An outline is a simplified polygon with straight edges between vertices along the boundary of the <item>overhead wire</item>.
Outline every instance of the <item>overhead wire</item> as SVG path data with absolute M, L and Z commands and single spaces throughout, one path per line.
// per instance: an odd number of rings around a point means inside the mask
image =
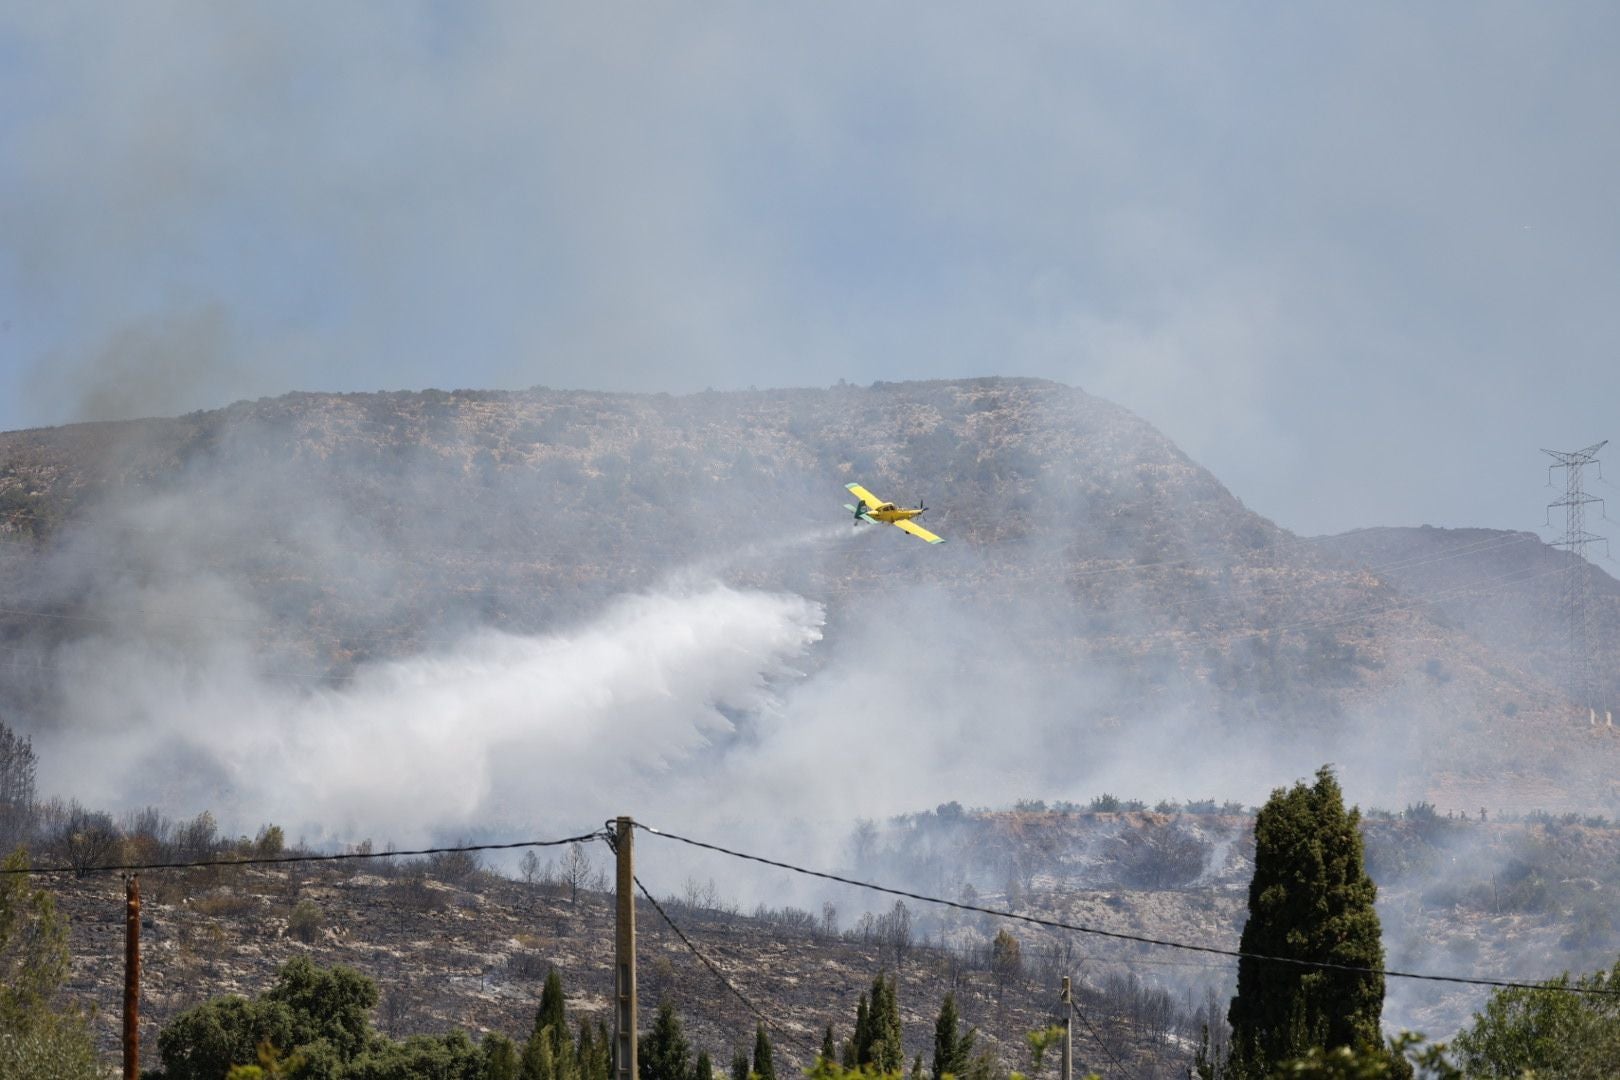
M 1100 1034 L 1074 1000 L 1074 994 L 1071 988 L 1067 1003 L 1070 1014 L 1079 1017 L 1082 1023 L 1095 1041 L 1117 1070 L 1129 1076 L 1131 1072 L 1102 1038 Z
M 796 1036 L 784 1029 L 746 996 L 718 967 L 713 961 L 698 948 L 673 920 L 653 895 L 638 878 L 632 874 L 632 879 L 636 887 L 663 919 L 676 936 L 697 959 L 752 1013 L 765 1025 L 802 1048 L 810 1048 L 812 1060 L 819 1055 L 819 1047 L 811 1048 L 809 1043 L 799 1041 Z M 613 842 L 610 834 L 603 834 L 609 837 L 610 846 Z
M 1281 956 L 1116 931 L 933 896 L 809 868 L 679 835 L 638 822 L 634 826 L 655 836 L 736 858 L 875 892 L 1039 926 L 1144 945 L 1261 962 L 1299 968 L 1424 981 L 1514 989 L 1544 990 L 1598 996 L 1620 997 L 1620 989 L 1602 989 L 1573 986 L 1553 986 L 1521 980 L 1508 980 L 1395 970 Z
M 741 991 L 737 987 L 716 964 L 705 955 L 679 927 L 659 903 L 642 883 L 643 880 L 632 875 L 632 880 L 641 892 L 647 903 L 653 905 L 653 910 L 658 913 L 680 941 L 710 972 L 727 989 L 741 1002 L 747 1010 L 760 1019 L 760 1023 L 764 1025 L 798 1046 L 801 1050 L 806 1048 L 813 1060 L 820 1052 L 820 1048 L 813 1048 L 809 1044 L 799 1040 L 792 1032 L 782 1028 L 776 1020 L 772 1020 Z

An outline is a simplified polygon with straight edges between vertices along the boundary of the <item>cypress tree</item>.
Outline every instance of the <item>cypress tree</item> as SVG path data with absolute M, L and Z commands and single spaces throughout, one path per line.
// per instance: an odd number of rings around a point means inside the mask
M 542 1027 L 531 1035 L 530 1039 L 525 1043 L 520 1062 L 520 1080 L 556 1080 L 556 1062 L 549 1028 Z
M 837 1055 L 832 1025 L 828 1024 L 825 1029 L 820 1052 L 821 1063 L 830 1064 L 836 1063 Z
M 772 1047 L 764 1024 L 761 1022 L 757 1027 L 753 1064 L 753 1073 L 761 1080 L 776 1080 L 773 1060 Z
M 711 1057 L 707 1050 L 701 1050 L 697 1057 L 693 1072 L 693 1080 L 714 1080 L 714 1071 Z
M 638 1040 L 639 1080 L 691 1080 L 692 1065 L 690 1047 L 671 1003 L 665 999 L 658 1007 L 652 1030 Z
M 905 1066 L 896 982 L 887 979 L 880 973 L 874 981 L 867 1020 L 869 1050 L 863 1064 L 869 1062 L 879 1071 L 887 1073 L 901 1071 Z
M 484 1077 L 488 1080 L 519 1080 L 519 1054 L 515 1043 L 509 1038 L 496 1032 L 491 1032 L 482 1041 L 481 1050 L 483 1057 Z
M 1383 967 L 1380 925 L 1375 909 L 1376 887 L 1364 870 L 1358 810 L 1344 808 L 1342 792 L 1329 766 L 1318 769 L 1314 785 L 1275 790 L 1257 817 L 1255 867 L 1249 893 L 1249 916 L 1239 944 L 1242 952 L 1374 969 Z M 1361 971 L 1304 968 L 1244 957 L 1238 964 L 1238 989 L 1227 1014 L 1232 1031 L 1229 1077 L 1252 1076 L 1315 1048 L 1378 1049 L 1384 983 L 1382 975 Z
M 959 1033 L 959 1017 L 953 992 L 947 992 L 936 1022 L 931 1073 L 932 1080 L 941 1080 L 947 1074 L 961 1077 L 968 1068 L 977 1032 L 973 1028 L 965 1033 Z
M 576 1072 L 579 1080 L 609 1080 L 611 1069 L 611 1041 L 601 1020 L 597 1021 L 594 1029 L 588 1021 L 581 1019 L 575 1053 Z
M 859 997 L 854 1031 L 852 1039 L 853 1051 L 853 1067 L 871 1063 L 872 1044 L 871 1017 L 867 994 L 863 991 Z
M 560 1058 L 564 1053 L 570 1051 L 565 1009 L 565 999 L 559 974 L 556 968 L 552 968 L 548 973 L 543 989 L 534 1024 L 533 1033 L 539 1033 L 542 1029 L 549 1028 L 553 1055 Z
M 731 1080 L 749 1080 L 750 1069 L 748 1053 L 744 1050 L 740 1049 L 735 1051 L 732 1061 L 730 1076 Z

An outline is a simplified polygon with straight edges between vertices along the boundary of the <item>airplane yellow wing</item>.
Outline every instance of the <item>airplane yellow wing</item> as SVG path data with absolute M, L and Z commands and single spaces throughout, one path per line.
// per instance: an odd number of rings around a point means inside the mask
M 917 524 L 911 520 L 900 520 L 891 523 L 895 526 L 932 544 L 945 543 L 944 539 Z
M 868 508 L 874 508 L 883 504 L 882 500 L 857 483 L 850 483 L 845 486 L 857 499 L 865 503 Z

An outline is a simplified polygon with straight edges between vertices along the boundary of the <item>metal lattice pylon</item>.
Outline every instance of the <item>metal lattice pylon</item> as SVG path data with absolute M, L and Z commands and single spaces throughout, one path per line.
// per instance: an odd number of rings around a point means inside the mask
M 1596 456 L 1608 439 L 1575 451 L 1542 450 L 1556 461 L 1548 467 L 1550 485 L 1552 470 L 1565 470 L 1566 490 L 1564 497 L 1548 504 L 1548 525 L 1555 508 L 1565 510 L 1566 526 L 1563 538 L 1551 542 L 1551 546 L 1567 549 L 1574 557 L 1563 576 L 1562 600 L 1568 631 L 1567 674 L 1570 700 L 1578 707 L 1596 708 L 1591 650 L 1590 606 L 1588 600 L 1589 576 L 1584 565 L 1587 546 L 1597 543 L 1607 544 L 1607 538 L 1586 531 L 1585 512 L 1588 505 L 1596 503 L 1601 507 L 1604 500 L 1586 493 L 1583 486 L 1583 470 L 1588 465 L 1597 465 L 1601 477 L 1601 463 Z

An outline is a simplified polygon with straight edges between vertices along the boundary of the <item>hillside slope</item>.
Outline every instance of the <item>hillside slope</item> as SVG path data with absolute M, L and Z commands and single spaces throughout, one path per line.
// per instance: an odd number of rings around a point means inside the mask
M 1027 781 L 1049 791 L 1099 762 L 1098 747 L 1180 746 L 1186 732 L 1239 751 L 1249 742 L 1279 754 L 1278 771 L 1359 755 L 1385 803 L 1440 794 L 1467 806 L 1609 808 L 1620 803 L 1611 779 L 1620 741 L 1579 729 L 1544 654 L 1447 618 L 1425 580 L 1403 577 L 1376 552 L 1347 558 L 1341 544 L 1297 538 L 1253 512 L 1145 422 L 1083 391 L 1035 380 L 990 379 L 668 397 L 555 391 L 288 395 L 174 419 L 77 426 L 0 435 L 0 584 L 8 599 L 0 633 L 10 658 L 2 707 L 36 732 L 65 723 L 60 658 L 86 637 L 129 639 L 187 656 L 230 635 L 260 666 L 316 686 L 351 677 L 368 662 L 410 655 L 474 624 L 527 633 L 574 624 L 611 597 L 698 573 L 749 588 L 790 590 L 825 605 L 828 643 L 867 634 L 873 676 L 889 675 L 921 709 L 961 711 L 961 685 L 990 688 L 973 707 L 1050 714 L 1032 736 L 1055 745 Z M 838 504 L 854 478 L 888 498 L 930 502 L 929 524 L 952 542 L 932 549 L 891 530 L 852 530 Z M 1489 574 L 1473 584 L 1481 600 L 1508 597 L 1520 573 Z M 1211 756 L 1182 746 L 1188 769 Z M 836 649 L 807 656 L 812 673 Z M 1462 552 L 1450 565 L 1481 570 Z
M 1587 597 L 1587 646 L 1593 661 L 1594 690 L 1593 707 L 1614 709 L 1620 702 L 1620 668 L 1611 659 L 1620 653 L 1620 582 L 1600 568 L 1542 542 L 1534 533 L 1484 529 L 1392 528 L 1366 528 L 1330 538 L 1325 545 L 1346 559 L 1380 566 L 1379 576 L 1404 592 L 1434 596 L 1433 609 L 1455 625 L 1506 654 L 1523 656 L 1564 686 L 1563 671 L 1570 657 L 1570 619 L 1566 596 L 1578 577 Z

